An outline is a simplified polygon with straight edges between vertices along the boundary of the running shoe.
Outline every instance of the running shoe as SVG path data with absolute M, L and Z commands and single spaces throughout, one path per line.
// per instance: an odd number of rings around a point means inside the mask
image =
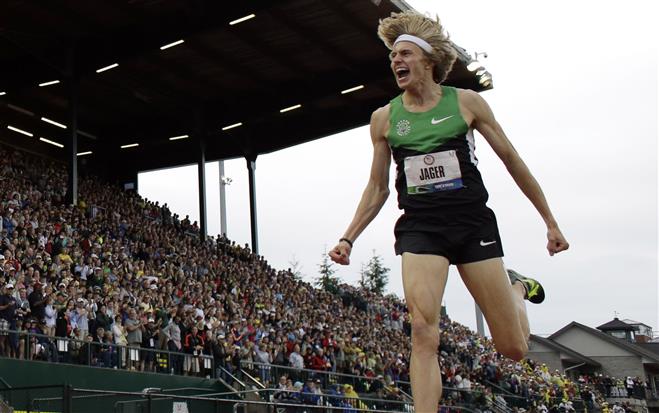
M 537 280 L 530 278 L 526 277 L 511 269 L 507 269 L 507 272 L 512 285 L 517 281 L 521 282 L 527 292 L 525 298 L 532 303 L 537 304 L 541 303 L 545 300 L 545 295 L 544 290 L 542 286 Z

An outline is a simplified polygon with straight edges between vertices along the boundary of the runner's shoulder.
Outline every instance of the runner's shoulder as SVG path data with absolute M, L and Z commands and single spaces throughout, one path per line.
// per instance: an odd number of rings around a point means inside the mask
M 371 116 L 371 124 L 384 125 L 388 124 L 389 119 L 390 107 L 389 103 L 381 107 L 380 107 L 373 112 Z
M 370 121 L 371 129 L 373 131 L 378 131 L 377 135 L 384 137 L 389 126 L 389 120 L 390 104 L 387 104 L 377 109 L 372 113 Z
M 477 102 L 481 102 L 485 99 L 477 92 L 471 89 L 455 88 L 456 90 L 459 101 L 464 104 L 472 104 Z

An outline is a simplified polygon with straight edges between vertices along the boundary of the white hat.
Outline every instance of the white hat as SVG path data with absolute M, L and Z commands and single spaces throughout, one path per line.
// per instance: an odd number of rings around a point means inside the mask
M 7 283 L 9 284 L 6 284 L 5 288 L 7 289 L 11 289 L 9 288 L 13 289 L 14 287 L 15 286 L 11 283 Z

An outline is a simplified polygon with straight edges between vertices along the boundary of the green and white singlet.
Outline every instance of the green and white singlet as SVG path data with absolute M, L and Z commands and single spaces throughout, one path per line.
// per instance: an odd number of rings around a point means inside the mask
M 404 108 L 401 94 L 391 101 L 389 117 L 390 121 L 387 139 L 397 166 L 396 188 L 398 192 L 398 200 L 399 208 L 409 212 L 437 209 L 449 212 L 484 206 L 488 198 L 488 194 L 477 166 L 473 133 L 460 113 L 457 92 L 453 87 L 442 86 L 442 97 L 435 107 L 425 112 L 419 113 L 409 112 Z

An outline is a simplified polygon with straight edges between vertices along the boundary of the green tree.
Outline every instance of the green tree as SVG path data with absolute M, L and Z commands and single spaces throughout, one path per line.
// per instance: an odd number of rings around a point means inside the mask
M 377 255 L 375 250 L 373 250 L 373 256 L 365 266 L 363 264 L 361 276 L 362 275 L 359 286 L 377 294 L 382 295 L 388 282 L 390 269 L 384 266 L 382 259 L 379 255 Z
M 327 252 L 323 252 L 321 263 L 318 265 L 319 269 L 319 276 L 316 280 L 315 285 L 320 288 L 332 294 L 338 294 L 339 277 L 335 276 L 336 270 L 334 267 L 335 264 L 329 259 Z
M 304 278 L 304 274 L 302 272 L 302 267 L 297 259 L 295 255 L 293 255 L 291 261 L 289 261 L 289 266 L 290 264 L 289 270 L 295 279 L 299 281 L 303 279 Z

